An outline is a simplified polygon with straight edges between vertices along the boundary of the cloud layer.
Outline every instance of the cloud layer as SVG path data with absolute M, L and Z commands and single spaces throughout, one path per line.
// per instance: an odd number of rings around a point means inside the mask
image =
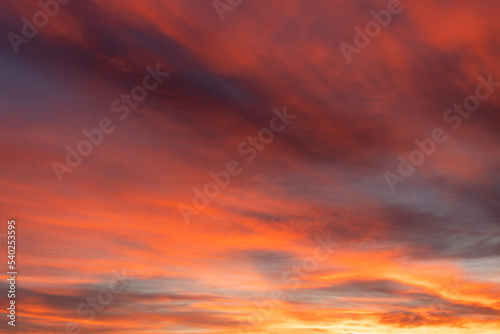
M 2 185 L 1 204 L 4 214 L 17 220 L 19 231 L 19 333 L 63 333 L 68 323 L 75 323 L 85 333 L 245 333 L 419 333 L 428 328 L 453 333 L 494 333 L 500 325 L 500 229 L 499 126 L 500 86 L 454 130 L 442 115 L 476 91 L 480 76 L 500 81 L 498 2 L 453 0 L 436 3 L 401 0 L 402 11 L 348 63 L 338 45 L 343 42 L 354 45 L 355 29 L 374 19 L 369 12 L 387 9 L 387 0 L 262 2 L 246 0 L 226 13 L 222 22 L 211 1 L 110 0 L 105 3 L 91 0 L 60 5 L 58 13 L 16 52 L 7 36 L 0 45 L 0 63 L 3 75 L 0 97 L 1 127 L 0 138 Z M 398 173 L 399 154 L 407 158 L 416 147 L 415 141 L 431 137 L 433 129 L 442 127 L 448 138 L 391 193 L 383 173 Z M 109 118 L 116 128 L 59 182 L 53 167 L 53 161 L 66 165 L 67 145 L 76 150 L 85 136 L 81 130 L 97 129 L 102 118 Z M 170 74 L 122 120 L 111 104 L 132 91 L 157 64 Z M 259 134 L 283 106 L 296 117 L 262 149 L 255 145 L 255 160 L 241 153 L 240 144 Z M 9 31 L 22 36 L 23 16 L 31 20 L 40 7 L 37 2 L 24 0 L 2 4 L 0 26 L 6 37 Z M 243 168 L 204 208 L 196 208 L 194 188 L 200 190 L 233 159 Z M 123 271 L 134 278 L 90 319 L 80 305 L 107 289 L 114 273 Z M 180 203 L 195 209 L 188 225 L 179 210 Z M 331 249 L 324 245 L 328 238 L 337 245 Z

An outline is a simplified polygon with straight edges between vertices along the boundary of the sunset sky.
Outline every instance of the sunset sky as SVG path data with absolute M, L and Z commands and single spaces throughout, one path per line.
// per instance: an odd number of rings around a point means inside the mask
M 0 285 L 1 333 L 48 334 L 78 333 L 115 334 L 181 333 L 198 334 L 381 334 L 492 334 L 500 332 L 500 2 L 496 0 L 349 0 L 99 0 L 4 0 L 0 5 L 0 65 L 2 72 L 0 92 L 1 212 L 0 237 L 2 281 Z M 17 326 L 7 325 L 7 220 L 17 220 Z M 382 11 L 391 15 L 374 33 L 364 29 Z

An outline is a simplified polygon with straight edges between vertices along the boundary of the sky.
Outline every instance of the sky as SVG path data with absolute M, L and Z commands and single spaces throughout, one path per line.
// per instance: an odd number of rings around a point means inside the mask
M 220 334 L 238 333 L 397 334 L 493 334 L 500 329 L 500 115 L 500 30 L 498 1 L 439 0 L 268 1 L 250 0 L 84 0 L 11 0 L 0 4 L 0 65 L 2 72 L 0 92 L 0 185 L 2 276 L 7 277 L 7 221 L 15 219 L 17 254 L 16 326 L 8 325 L 8 281 L 0 282 L 2 319 L 0 333 L 55 333 L 138 334 L 161 333 Z

